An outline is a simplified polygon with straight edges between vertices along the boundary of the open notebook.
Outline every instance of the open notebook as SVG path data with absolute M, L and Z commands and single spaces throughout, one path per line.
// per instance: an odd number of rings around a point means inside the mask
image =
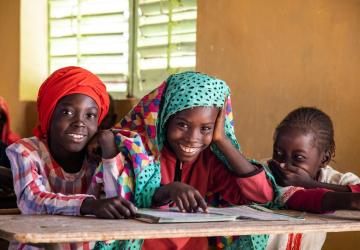
M 296 217 L 283 214 L 276 213 L 271 210 L 267 209 L 257 206 L 237 206 L 222 208 L 208 208 L 209 213 L 200 212 L 194 213 L 185 213 L 181 212 L 175 207 L 163 209 L 139 209 L 137 212 L 136 219 L 139 220 L 151 223 L 174 223 L 197 222 L 204 222 L 227 221 L 233 221 L 237 219 L 249 219 L 258 220 L 275 221 L 279 220 L 286 221 L 304 219 L 301 217 Z

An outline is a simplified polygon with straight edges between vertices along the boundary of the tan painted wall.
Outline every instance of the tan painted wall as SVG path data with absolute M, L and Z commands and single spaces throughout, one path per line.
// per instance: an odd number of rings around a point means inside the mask
M 1 57 L 0 64 L 0 73 L 1 77 L 0 88 L 0 95 L 4 97 L 8 101 L 12 123 L 12 129 L 22 135 L 26 135 L 30 132 L 30 128 L 28 128 L 27 124 L 34 123 L 34 115 L 36 118 L 36 113 L 32 112 L 28 112 L 34 105 L 19 101 L 19 75 L 20 63 L 19 59 L 20 51 L 20 0 L 0 0 L 0 7 L 0 53 Z
M 250 157 L 259 158 L 271 156 L 272 134 L 277 123 L 291 110 L 302 105 L 319 107 L 331 116 L 335 125 L 337 151 L 334 166 L 342 171 L 350 171 L 360 174 L 360 165 L 358 155 L 360 151 L 360 97 L 360 0 L 293 0 L 198 0 L 197 61 L 197 69 L 226 80 L 232 88 L 236 132 L 245 153 Z M 336 238 L 330 237 L 325 249 L 352 249 L 354 234 L 341 234 L 346 240 L 338 241 L 340 234 L 336 234 Z M 349 244 L 344 246 L 339 244 Z

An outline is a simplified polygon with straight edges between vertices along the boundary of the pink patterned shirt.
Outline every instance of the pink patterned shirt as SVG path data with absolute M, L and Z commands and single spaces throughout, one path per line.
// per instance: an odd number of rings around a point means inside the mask
M 112 159 L 103 160 L 103 169 L 97 169 L 97 165 L 88 161 L 85 158 L 81 170 L 77 173 L 66 173 L 54 160 L 51 156 L 47 146 L 44 142 L 35 137 L 20 140 L 8 147 L 6 151 L 11 163 L 15 192 L 17 196 L 17 203 L 19 208 L 23 214 L 76 215 L 80 215 L 80 208 L 82 203 L 85 198 L 89 197 L 100 198 L 105 191 L 106 198 L 117 196 L 118 184 L 117 179 L 123 169 L 123 165 L 120 153 Z M 60 249 L 91 249 L 95 242 L 83 242 L 81 243 L 75 243 L 61 244 Z M 43 248 L 11 242 L 9 249 L 41 249 Z

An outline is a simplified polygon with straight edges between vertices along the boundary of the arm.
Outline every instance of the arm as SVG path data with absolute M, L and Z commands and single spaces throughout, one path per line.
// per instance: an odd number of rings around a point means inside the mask
M 273 198 L 273 191 L 272 186 L 268 180 L 265 173 L 264 169 L 259 164 L 258 170 L 254 173 L 241 177 L 236 176 L 226 168 L 224 166 L 218 159 L 212 159 L 209 164 L 211 164 L 210 168 L 211 172 L 209 190 L 214 193 L 220 193 L 225 200 L 233 204 L 247 204 L 252 202 L 263 203 L 270 202 Z
M 213 135 L 213 141 L 219 149 L 224 155 L 236 174 L 240 176 L 245 175 L 252 173 L 258 170 L 256 166 L 248 162 L 248 161 L 237 148 L 234 147 L 230 140 L 226 136 L 224 127 L 225 122 L 226 108 L 226 101 L 225 99 L 224 107 L 220 110 L 217 118 Z
M 292 193 L 290 197 L 285 197 L 288 199 L 284 201 L 287 207 L 287 208 L 297 210 L 310 212 L 315 213 L 322 213 L 329 212 L 334 210 L 336 210 L 329 207 L 323 206 L 324 198 L 327 193 L 333 193 L 332 191 L 325 189 L 305 189 L 297 188 L 295 192 Z
M 75 215 L 80 215 L 80 208 L 83 200 L 89 197 L 94 197 L 91 195 L 82 194 L 66 195 L 52 192 L 50 188 L 51 186 L 48 182 L 47 177 L 42 175 L 40 169 L 44 167 L 45 163 L 39 158 L 38 153 L 34 150 L 27 149 L 22 143 L 16 143 L 7 148 L 7 154 L 11 163 L 14 182 L 14 189 L 17 196 L 17 201 L 19 209 L 21 210 L 23 214 L 52 214 Z
M 342 209 L 355 210 L 360 210 L 360 193 L 336 192 L 324 189 L 319 188 L 317 189 L 305 189 L 296 191 L 287 201 L 286 204 L 288 208 L 298 210 L 311 212 L 318 213 L 324 213 Z
M 100 164 L 97 169 L 93 177 L 90 189 L 90 193 L 96 194 L 94 195 L 99 198 L 99 190 L 104 190 L 106 198 L 119 197 L 125 197 L 125 191 L 123 185 L 123 181 L 119 180 L 123 178 L 127 179 L 130 178 L 128 172 L 124 171 L 124 165 L 125 161 L 123 155 L 119 151 L 115 142 L 115 137 L 114 133 L 110 130 L 100 130 L 94 137 L 91 142 L 88 146 L 87 150 L 88 158 L 91 163 L 96 165 Z
M 327 192 L 324 196 L 322 202 L 322 209 L 326 211 L 333 210 L 347 209 L 350 210 L 359 210 L 360 208 L 360 193 L 353 193 L 333 192 Z
M 345 186 L 333 184 L 326 183 L 315 181 L 314 181 L 312 185 L 310 185 L 307 187 L 305 188 L 322 188 L 327 189 L 338 192 L 350 192 L 352 191 L 350 187 L 349 186 Z

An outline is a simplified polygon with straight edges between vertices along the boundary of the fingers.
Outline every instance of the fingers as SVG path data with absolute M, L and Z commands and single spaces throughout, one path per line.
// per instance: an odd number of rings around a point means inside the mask
M 121 201 L 123 206 L 126 207 L 129 212 L 131 216 L 135 216 L 135 215 L 137 211 L 137 209 L 135 205 L 131 202 L 125 199 L 121 198 L 122 199 Z
M 285 163 L 281 163 L 277 161 L 274 159 L 270 159 L 268 162 L 269 168 L 270 166 L 280 168 L 285 168 Z
M 135 216 L 137 209 L 131 202 L 121 197 L 115 197 L 117 198 L 106 199 L 96 200 L 96 204 L 98 204 L 92 209 L 94 210 L 94 214 L 98 217 L 108 219 L 120 219 L 129 218 L 133 216 Z
M 125 216 L 116 208 L 118 207 L 116 207 L 111 204 L 110 203 L 106 210 L 108 213 L 112 218 L 113 219 L 123 219 Z
M 289 172 L 296 173 L 298 172 L 299 168 L 300 167 L 296 167 L 292 165 L 290 165 L 288 164 L 286 168 Z
M 207 205 L 205 201 L 201 195 L 197 190 L 189 190 L 188 192 L 184 193 L 180 196 L 177 199 L 176 203 L 179 208 L 182 212 L 198 212 L 199 208 L 199 207 L 205 212 L 207 212 Z
M 200 193 L 198 193 L 195 197 L 197 201 L 198 206 L 205 212 L 208 212 L 207 207 L 207 205 L 203 197 L 202 197 Z
M 224 116 L 226 115 L 227 105 L 227 101 L 228 99 L 226 95 L 225 96 L 224 104 L 222 109 Z
M 175 201 L 175 202 L 177 206 L 181 212 L 185 212 L 186 210 L 184 208 L 182 200 L 179 196 Z

